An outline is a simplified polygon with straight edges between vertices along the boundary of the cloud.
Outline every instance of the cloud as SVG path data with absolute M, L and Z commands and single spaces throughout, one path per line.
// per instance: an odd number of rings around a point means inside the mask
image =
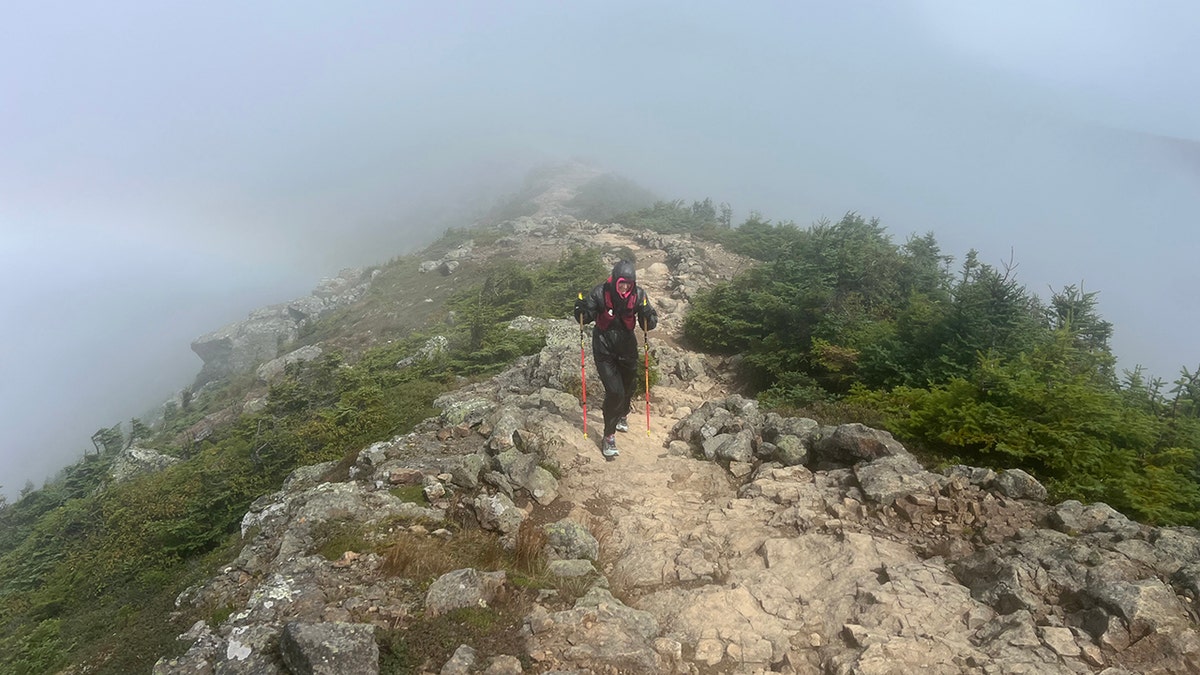
M 1191 34 L 1198 11 L 1192 3 L 1157 3 L 1150 8 L 1111 2 L 970 4 L 920 1 L 858 5 L 810 3 L 665 5 L 627 2 L 410 3 L 288 6 L 217 2 L 183 6 L 121 1 L 94 5 L 52 2 L 4 7 L 0 22 L 0 273 L 3 277 L 0 406 L 14 414 L 0 458 L 0 481 L 10 493 L 79 455 L 93 430 L 131 417 L 188 381 L 200 366 L 189 341 L 266 304 L 301 296 L 342 266 L 378 263 L 417 245 L 514 183 L 523 170 L 539 162 L 584 155 L 671 198 L 729 201 L 740 219 L 752 209 L 803 224 L 853 210 L 878 218 L 898 237 L 933 230 L 947 252 L 961 257 L 972 246 L 995 265 L 1015 254 L 1021 279 L 1036 291 L 1081 281 L 1100 294 L 1101 312 L 1118 327 L 1114 341 L 1124 366 L 1142 361 L 1165 376 L 1195 357 L 1189 336 L 1200 327 L 1188 289 L 1197 285 L 1189 255 L 1200 243 L 1189 223 L 1200 205 L 1196 186 L 1197 46 Z

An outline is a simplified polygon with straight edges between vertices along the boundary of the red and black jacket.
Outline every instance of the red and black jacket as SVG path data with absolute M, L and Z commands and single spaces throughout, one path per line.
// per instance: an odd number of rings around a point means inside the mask
M 614 266 L 612 276 L 604 282 L 594 287 L 584 300 L 585 307 L 582 318 L 585 323 L 596 322 L 596 328 L 593 332 L 593 353 L 596 361 L 607 360 L 637 363 L 638 347 L 635 331 L 640 324 L 651 330 L 657 325 L 657 312 L 649 302 L 644 290 L 636 284 L 635 270 L 628 261 L 620 261 Z M 634 285 L 629 294 L 623 299 L 617 292 L 616 281 L 622 277 Z

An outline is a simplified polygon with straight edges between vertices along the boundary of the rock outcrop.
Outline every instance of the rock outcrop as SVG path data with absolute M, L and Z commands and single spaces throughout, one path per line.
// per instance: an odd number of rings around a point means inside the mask
M 198 338 L 192 342 L 191 348 L 200 357 L 204 364 L 193 386 L 198 388 L 209 382 L 252 369 L 279 356 L 279 351 L 282 346 L 295 340 L 302 326 L 332 311 L 356 302 L 370 285 L 374 273 L 359 269 L 346 269 L 336 277 L 323 280 L 310 296 L 287 303 L 267 307 L 252 312 L 246 320 L 230 324 Z
M 140 475 L 157 472 L 180 461 L 178 458 L 163 454 L 155 450 L 134 445 L 122 450 L 114 459 L 109 471 L 109 476 L 113 484 L 120 484 Z
M 311 361 L 320 357 L 324 351 L 318 346 L 314 345 L 308 345 L 262 364 L 256 370 L 256 376 L 261 383 L 271 384 L 279 380 L 285 373 L 287 366 L 297 363 Z

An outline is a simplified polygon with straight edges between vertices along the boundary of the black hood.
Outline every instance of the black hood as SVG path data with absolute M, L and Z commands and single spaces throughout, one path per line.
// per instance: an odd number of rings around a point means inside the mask
M 628 280 L 636 286 L 636 271 L 632 263 L 624 260 L 619 260 L 613 267 L 611 276 L 611 280 L 614 286 L 618 278 L 624 278 Z

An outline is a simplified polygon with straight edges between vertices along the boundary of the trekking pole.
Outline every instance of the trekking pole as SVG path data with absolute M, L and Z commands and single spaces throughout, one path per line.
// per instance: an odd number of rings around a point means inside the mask
M 650 436 L 650 405 L 649 390 L 650 386 L 648 338 L 647 331 L 645 324 L 645 309 L 647 304 L 647 300 L 644 296 L 643 301 L 643 323 L 642 323 L 645 360 L 645 407 L 647 430 L 647 436 Z
M 583 316 L 579 315 L 580 335 L 581 359 L 582 410 L 583 412 L 583 434 L 586 439 L 587 436 L 587 415 L 586 392 L 586 371 L 584 327 Z M 578 293 L 578 299 L 583 300 L 582 293 Z

